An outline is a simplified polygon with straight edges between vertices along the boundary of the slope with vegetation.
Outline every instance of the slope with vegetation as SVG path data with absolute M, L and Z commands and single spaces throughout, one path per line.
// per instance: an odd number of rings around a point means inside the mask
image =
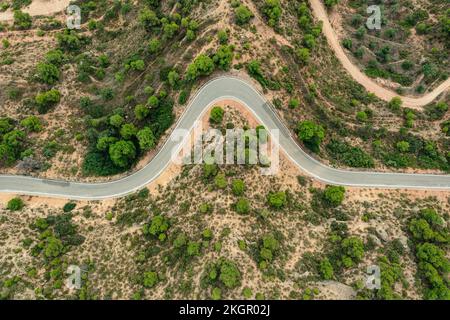
M 421 94 L 431 88 L 435 87 L 448 78 L 449 72 L 449 24 L 450 14 L 447 1 L 417 1 L 413 4 L 409 1 L 398 1 L 382 4 L 376 1 L 349 0 L 339 2 L 335 9 L 341 17 L 343 33 L 341 37 L 342 44 L 354 58 L 355 63 L 361 65 L 366 74 L 371 77 L 387 79 L 397 84 L 397 92 L 402 93 L 416 93 Z M 365 25 L 368 15 L 365 10 L 371 5 L 380 5 L 382 15 L 381 30 L 369 30 Z
M 159 186 L 150 186 L 124 198 L 106 202 L 55 202 L 46 206 L 31 198 L 6 198 L 0 209 L 0 298 L 58 299 L 63 298 L 86 299 L 342 299 L 448 299 L 448 229 L 449 209 L 448 194 L 436 192 L 395 191 L 375 193 L 371 190 L 361 190 L 318 184 L 304 176 L 283 156 L 279 173 L 273 176 L 260 176 L 258 165 L 186 165 L 170 180 Z M 218 112 L 208 114 L 211 125 L 220 130 L 233 126 L 251 128 L 257 124 L 242 117 L 242 113 L 221 103 L 221 119 L 212 116 Z M 82 273 L 82 288 L 69 291 L 64 284 L 65 272 L 70 264 L 80 266 Z M 367 266 L 376 264 L 381 268 L 381 290 L 370 290 L 364 286 Z M 345 288 L 337 293 L 334 288 Z
M 13 26 L 5 33 L 1 82 L 2 114 L 0 132 L 0 165 L 5 172 L 84 180 L 126 172 L 142 165 L 139 160 L 152 154 L 182 110 L 192 91 L 209 78 L 223 72 L 231 72 L 252 77 L 260 86 L 299 141 L 316 156 L 335 166 L 397 170 L 412 168 L 436 172 L 449 170 L 448 96 L 444 96 L 421 111 L 405 109 L 397 98 L 386 104 L 365 91 L 348 76 L 334 56 L 321 32 L 321 24 L 315 20 L 307 1 L 227 1 L 223 0 L 167 2 L 143 1 L 136 4 L 126 1 L 104 1 L 96 3 L 80 0 L 84 24 L 80 31 L 64 30 L 60 15 L 53 18 L 32 18 L 31 31 L 22 31 Z M 31 130 L 19 124 L 31 116 L 36 124 Z M 32 36 L 32 40 L 19 42 Z

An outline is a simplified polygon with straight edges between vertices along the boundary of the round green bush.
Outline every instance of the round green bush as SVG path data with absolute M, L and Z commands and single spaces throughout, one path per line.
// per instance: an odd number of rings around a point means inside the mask
M 11 211 L 16 211 L 20 210 L 24 207 L 24 203 L 21 198 L 16 197 L 16 198 L 11 199 L 7 204 L 7 209 Z

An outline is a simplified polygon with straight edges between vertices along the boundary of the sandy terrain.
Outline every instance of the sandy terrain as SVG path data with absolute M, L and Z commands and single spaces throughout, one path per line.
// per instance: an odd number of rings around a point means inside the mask
M 28 13 L 32 16 L 49 15 L 65 10 L 68 6 L 71 0 L 33 0 L 29 7 L 27 7 L 21 11 Z M 0 12 L 0 21 L 8 21 L 13 20 L 13 13 L 10 9 L 4 12 Z

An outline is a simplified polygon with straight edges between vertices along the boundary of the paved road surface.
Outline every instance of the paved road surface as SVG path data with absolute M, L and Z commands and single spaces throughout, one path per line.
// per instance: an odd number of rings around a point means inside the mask
M 280 129 L 280 146 L 287 154 L 301 169 L 317 179 L 325 183 L 348 186 L 396 188 L 437 189 L 450 190 L 450 175 L 430 175 L 364 172 L 339 170 L 325 166 L 309 156 L 299 147 L 283 124 L 263 97 L 249 84 L 240 79 L 232 77 L 221 77 L 212 80 L 203 86 L 192 99 L 184 114 L 177 123 L 176 128 L 190 130 L 197 119 L 216 101 L 224 99 L 235 99 L 245 104 L 254 115 L 264 124 L 267 129 Z M 0 192 L 57 197 L 71 199 L 85 199 L 90 200 L 112 198 L 123 196 L 133 192 L 143 187 L 158 177 L 170 163 L 172 150 L 180 147 L 180 142 L 173 141 L 169 138 L 159 152 L 146 167 L 122 179 L 104 183 L 82 183 L 57 181 L 20 176 L 0 176 Z

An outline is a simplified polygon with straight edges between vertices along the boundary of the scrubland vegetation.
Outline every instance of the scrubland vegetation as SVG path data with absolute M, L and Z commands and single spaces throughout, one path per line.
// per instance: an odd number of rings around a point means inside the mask
M 395 1 L 381 5 L 382 17 L 381 30 L 368 30 L 365 26 L 366 8 L 371 5 L 379 5 L 377 1 L 348 0 L 340 2 L 337 8 L 342 15 L 345 34 L 342 42 L 344 46 L 364 68 L 366 75 L 387 79 L 399 84 L 399 92 L 405 91 L 423 93 L 429 88 L 448 78 L 449 68 L 449 10 L 447 1 L 418 1 L 414 4 L 409 1 Z
M 321 33 L 321 24 L 315 20 L 306 1 L 183 1 L 178 3 L 140 2 L 137 6 L 126 1 L 104 1 L 96 3 L 80 0 L 84 23 L 80 31 L 65 30 L 58 17 L 50 19 L 33 18 L 31 34 L 40 33 L 32 44 L 41 49 L 32 56 L 19 52 L 31 44 L 11 42 L 5 33 L 2 71 L 18 70 L 2 81 L 2 97 L 6 102 L 0 128 L 0 165 L 4 171 L 82 179 L 124 173 L 132 169 L 141 158 L 157 147 L 187 102 L 191 92 L 207 79 L 224 71 L 246 73 L 258 83 L 303 145 L 317 156 L 336 166 L 398 170 L 410 168 L 447 172 L 449 168 L 448 137 L 448 97 L 444 96 L 421 112 L 403 108 L 400 101 L 383 103 L 354 83 L 339 66 Z M 326 3 L 333 12 L 349 7 L 362 10 L 370 3 L 351 1 L 338 4 Z M 436 44 L 441 43 L 446 19 L 437 19 L 429 34 L 436 34 Z M 393 5 L 385 5 L 385 24 L 392 23 Z M 32 129 L 23 127 L 22 122 L 31 117 L 36 124 Z M 422 9 L 434 16 L 440 3 Z M 399 9 L 406 22 L 412 9 Z M 430 62 L 445 68 L 442 59 Z M 15 85 L 20 81 L 27 81 L 27 86 Z M 221 28 L 223 20 L 229 26 Z M 366 35 L 367 40 L 376 37 Z
M 403 170 L 449 173 L 450 121 L 448 117 L 449 94 L 444 94 L 421 111 L 404 108 L 399 97 L 385 104 L 353 81 L 338 62 L 322 34 L 322 27 L 312 14 L 307 1 L 263 0 L 102 1 L 78 1 L 83 15 L 81 30 L 66 30 L 61 16 L 33 17 L 16 10 L 14 24 L 1 26 L 0 76 L 0 171 L 25 174 L 89 181 L 131 172 L 145 156 L 151 157 L 185 107 L 194 91 L 207 80 L 226 71 L 246 78 L 264 93 L 300 144 L 315 157 L 332 166 L 377 170 Z M 109 202 L 73 202 L 44 205 L 29 197 L 8 198 L 0 208 L 0 297 L 4 299 L 35 298 L 121 299 L 180 298 L 203 299 L 316 299 L 337 297 L 368 299 L 449 299 L 448 263 L 449 227 L 449 199 L 447 193 L 361 190 L 322 185 L 301 174 L 284 159 L 279 176 L 261 177 L 258 166 L 186 166 L 166 185 Z M 372 1 L 326 1 L 330 13 L 352 12 L 350 21 L 342 18 L 343 46 L 368 75 L 399 83 L 398 94 L 426 92 L 448 76 L 448 12 L 441 10 L 443 1 L 420 1 L 420 11 L 399 0 L 385 6 L 382 33 L 364 30 L 365 8 Z M 224 107 L 215 106 L 208 115 L 210 126 L 221 129 L 249 126 L 245 121 L 229 114 Z M 367 265 L 381 266 L 382 289 L 373 291 L 364 287 Z M 81 266 L 83 288 L 70 291 L 64 285 L 68 265 Z M 419 51 L 405 49 L 408 39 L 418 40 Z M 27 1 L 6 1 L 19 11 Z
M 150 191 L 146 189 L 107 204 L 99 202 L 70 202 L 46 206 L 40 205 L 30 198 L 12 198 L 0 212 L 1 258 L 0 290 L 2 299 L 22 298 L 129 299 L 170 299 L 179 298 L 202 299 L 316 299 L 332 298 L 359 299 L 449 299 L 449 263 L 447 255 L 450 236 L 448 228 L 449 210 L 448 197 L 401 191 L 386 193 L 317 184 L 302 175 L 283 157 L 278 176 L 260 176 L 257 165 L 187 165 L 169 182 Z M 66 271 L 69 265 L 81 266 L 83 287 L 74 291 L 65 287 Z M 374 264 L 381 268 L 381 290 L 371 290 L 365 287 L 366 267 Z M 215 107 L 221 110 L 222 120 L 213 124 L 219 129 L 242 123 L 241 115 L 226 108 Z

